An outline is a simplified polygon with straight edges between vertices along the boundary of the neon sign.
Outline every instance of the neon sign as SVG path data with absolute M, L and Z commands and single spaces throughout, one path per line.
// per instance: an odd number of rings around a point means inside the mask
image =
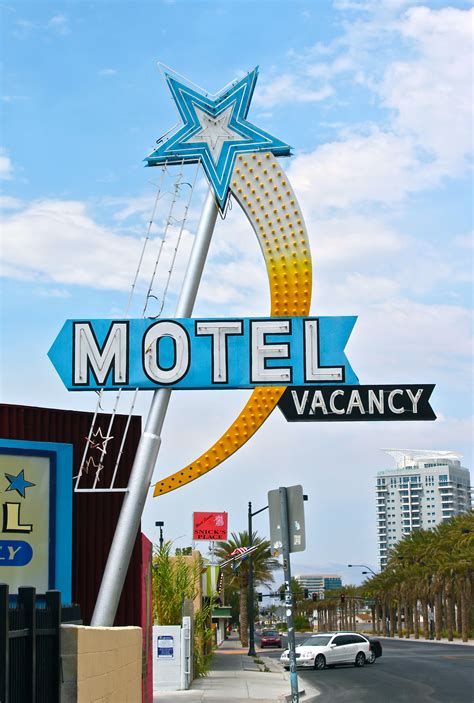
M 67 321 L 50 351 L 50 356 L 68 390 L 112 389 L 119 387 L 126 389 L 155 389 L 161 387 L 177 389 L 235 389 L 262 386 L 300 385 L 307 383 L 358 383 L 357 378 L 343 351 L 356 319 L 352 317 L 280 317 L 276 318 L 187 319 Z

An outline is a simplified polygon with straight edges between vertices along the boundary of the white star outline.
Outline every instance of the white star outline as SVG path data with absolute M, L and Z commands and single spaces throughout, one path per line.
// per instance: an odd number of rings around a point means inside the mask
M 187 143 L 200 143 L 204 142 L 208 145 L 210 152 L 217 168 L 223 146 L 226 141 L 248 141 L 246 138 L 229 128 L 229 122 L 235 107 L 235 103 L 222 111 L 219 115 L 215 117 L 195 105 L 195 110 L 201 127 L 200 131 L 188 138 Z
M 112 436 L 103 435 L 100 426 L 97 431 L 91 435 L 91 438 L 86 437 L 86 441 L 91 445 L 91 449 L 98 449 L 104 456 L 107 452 L 107 443 L 114 437 Z M 97 437 L 100 437 L 100 441 L 96 442 L 92 439 Z

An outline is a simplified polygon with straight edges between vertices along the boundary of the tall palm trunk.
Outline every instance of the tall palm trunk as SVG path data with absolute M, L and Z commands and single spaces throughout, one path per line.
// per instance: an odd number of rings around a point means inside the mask
M 413 612 L 409 603 L 408 598 L 405 603 L 405 637 L 410 640 L 410 636 L 413 631 L 413 621 L 412 623 L 413 616 Z
M 399 596 L 397 600 L 397 621 L 398 637 L 401 638 L 403 637 L 402 620 L 402 603 L 401 596 L 399 593 Z
M 441 640 L 442 624 L 442 594 L 440 589 L 438 588 L 435 593 L 435 636 L 436 640 Z
M 455 629 L 460 635 L 462 631 L 462 599 L 461 594 L 459 588 L 457 593 L 455 613 L 456 617 L 456 625 Z
M 387 611 L 386 602 L 385 599 L 382 603 L 382 634 L 386 636 L 387 618 Z
M 393 599 L 391 599 L 390 602 L 389 610 L 390 614 L 390 637 L 394 637 L 395 635 L 396 612 L 396 608 Z
M 446 612 L 446 622 L 448 638 L 448 641 L 452 641 L 454 632 L 454 611 L 453 582 L 452 578 L 447 577 L 445 584 Z
M 418 640 L 420 635 L 419 628 L 420 624 L 419 619 L 418 600 L 416 595 L 412 602 L 413 623 L 414 629 L 414 638 Z
M 429 626 L 428 603 L 425 596 L 423 597 L 421 603 L 422 614 L 423 624 L 423 636 L 425 639 L 429 639 L 430 633 Z
M 461 582 L 461 620 L 462 628 L 461 633 L 463 642 L 467 642 L 469 633 L 470 617 L 472 605 L 471 600 L 471 584 L 469 576 L 466 575 Z

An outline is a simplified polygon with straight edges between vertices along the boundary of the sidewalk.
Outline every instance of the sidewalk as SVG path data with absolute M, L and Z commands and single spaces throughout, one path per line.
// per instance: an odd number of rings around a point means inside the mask
M 212 662 L 212 668 L 208 676 L 194 680 L 189 691 L 165 692 L 154 691 L 153 703 L 176 703 L 180 700 L 184 703 L 197 703 L 203 701 L 211 701 L 222 703 L 242 703 L 246 701 L 257 701 L 261 703 L 275 703 L 286 700 L 286 696 L 290 696 L 290 684 L 288 675 L 276 660 L 267 657 L 263 659 L 264 665 L 255 663 L 254 658 L 247 656 L 247 649 L 242 649 L 240 641 L 235 635 L 228 639 L 216 650 Z M 314 688 L 310 691 L 306 688 L 306 694 L 301 696 L 301 700 L 308 703 L 312 697 L 319 694 Z M 265 665 L 271 671 L 264 671 Z

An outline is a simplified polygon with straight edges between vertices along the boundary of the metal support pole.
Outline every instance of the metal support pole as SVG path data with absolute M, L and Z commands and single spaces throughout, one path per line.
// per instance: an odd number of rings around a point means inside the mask
M 251 553 L 248 558 L 249 559 L 248 572 L 248 614 L 249 636 L 249 645 L 248 656 L 256 656 L 255 645 L 254 611 L 254 594 L 253 571 L 253 556 Z M 248 544 L 249 548 L 253 546 L 252 507 L 252 503 L 249 501 L 248 508 L 248 529 L 249 539 Z
M 172 390 L 164 388 L 154 392 L 145 428 L 140 439 L 125 496 L 104 572 L 91 623 L 94 626 L 113 626 L 114 621 L 146 499 L 161 442 L 161 432 Z M 191 317 L 192 311 L 215 225 L 218 211 L 212 192 L 209 191 L 203 208 L 176 311 L 176 317 Z
M 283 564 L 285 587 L 285 603 L 288 634 L 288 641 L 290 672 L 291 703 L 299 703 L 298 680 L 296 663 L 294 619 L 293 612 L 294 603 L 291 588 L 290 544 L 289 535 L 287 492 L 286 487 L 279 487 L 280 503 L 280 511 L 282 543 Z

